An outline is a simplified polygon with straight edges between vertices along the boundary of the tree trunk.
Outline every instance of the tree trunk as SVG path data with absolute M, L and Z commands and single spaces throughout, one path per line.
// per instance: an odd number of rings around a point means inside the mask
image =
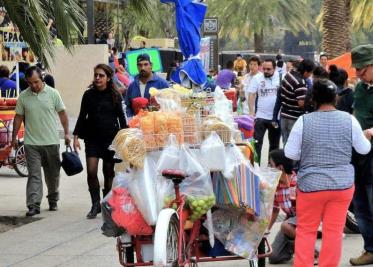
M 254 33 L 254 44 L 255 52 L 258 53 L 263 53 L 264 51 L 264 33 L 263 29 L 259 32 L 261 33 Z
M 346 25 L 345 24 L 346 34 L 346 51 L 351 51 L 352 47 L 352 36 L 351 31 L 352 23 L 351 4 L 351 0 L 345 0 L 346 16 L 346 21 L 345 19 Z
M 347 51 L 346 46 L 346 40 L 348 39 L 345 28 L 347 24 L 346 19 L 346 5 L 345 0 L 324 0 L 323 5 L 324 12 L 323 21 L 323 49 L 328 55 L 331 59 L 339 56 L 343 54 Z

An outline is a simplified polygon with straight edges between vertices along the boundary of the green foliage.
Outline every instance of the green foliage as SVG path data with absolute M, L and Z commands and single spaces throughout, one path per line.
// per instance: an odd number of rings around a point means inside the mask
M 352 23 L 352 26 L 353 30 L 357 31 L 361 30 L 372 31 L 373 29 L 373 1 L 371 0 L 351 0 Z
M 58 29 L 58 34 L 64 45 L 71 51 L 74 36 L 81 36 L 81 30 L 84 26 L 85 13 L 80 6 L 78 0 L 29 0 L 25 1 L 19 0 L 0 0 L 0 4 L 5 7 L 11 20 L 18 28 L 25 41 L 29 44 L 31 49 L 40 60 L 48 67 L 48 55 L 53 58 L 54 52 L 54 46 L 50 38 L 50 34 L 46 27 L 49 19 L 52 17 L 55 22 Z
M 218 0 L 206 0 L 209 7 L 208 12 L 208 16 L 214 16 L 220 19 L 221 26 L 220 33 L 222 37 L 237 39 L 238 36 L 249 38 L 255 33 L 259 34 L 262 30 L 270 32 L 279 28 L 285 30 L 289 30 L 295 33 L 303 30 L 307 31 L 312 30 L 312 24 L 307 0 L 279 0 L 275 1 L 271 0 L 264 0 L 260 1 L 248 0 L 244 1 L 240 0 L 232 0 L 223 2 Z

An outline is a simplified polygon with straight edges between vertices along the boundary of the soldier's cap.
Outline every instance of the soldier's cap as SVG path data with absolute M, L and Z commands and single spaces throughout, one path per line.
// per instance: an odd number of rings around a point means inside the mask
M 357 69 L 361 69 L 369 65 L 373 65 L 373 44 L 368 44 L 366 45 L 361 45 L 356 47 L 351 51 L 352 65 L 354 67 Z
M 142 61 L 147 61 L 151 63 L 152 63 L 150 59 L 150 56 L 147 54 L 141 54 L 137 56 L 137 63 L 141 62 Z

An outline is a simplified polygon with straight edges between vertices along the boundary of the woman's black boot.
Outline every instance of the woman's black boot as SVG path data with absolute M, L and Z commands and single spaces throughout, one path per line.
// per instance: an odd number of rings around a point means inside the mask
M 100 198 L 100 189 L 98 188 L 96 189 L 90 189 L 89 191 L 91 196 L 92 206 L 90 212 L 86 215 L 87 219 L 92 219 L 96 218 L 97 214 L 100 213 L 101 213 Z

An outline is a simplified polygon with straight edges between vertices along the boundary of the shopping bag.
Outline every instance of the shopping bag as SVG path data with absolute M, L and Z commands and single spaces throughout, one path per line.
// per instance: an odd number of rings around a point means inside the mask
M 72 150 L 71 146 L 66 146 L 66 151 L 62 153 L 62 160 L 61 165 L 65 172 L 68 176 L 72 176 L 82 172 L 83 168 L 81 161 L 77 152 L 73 151 Z

